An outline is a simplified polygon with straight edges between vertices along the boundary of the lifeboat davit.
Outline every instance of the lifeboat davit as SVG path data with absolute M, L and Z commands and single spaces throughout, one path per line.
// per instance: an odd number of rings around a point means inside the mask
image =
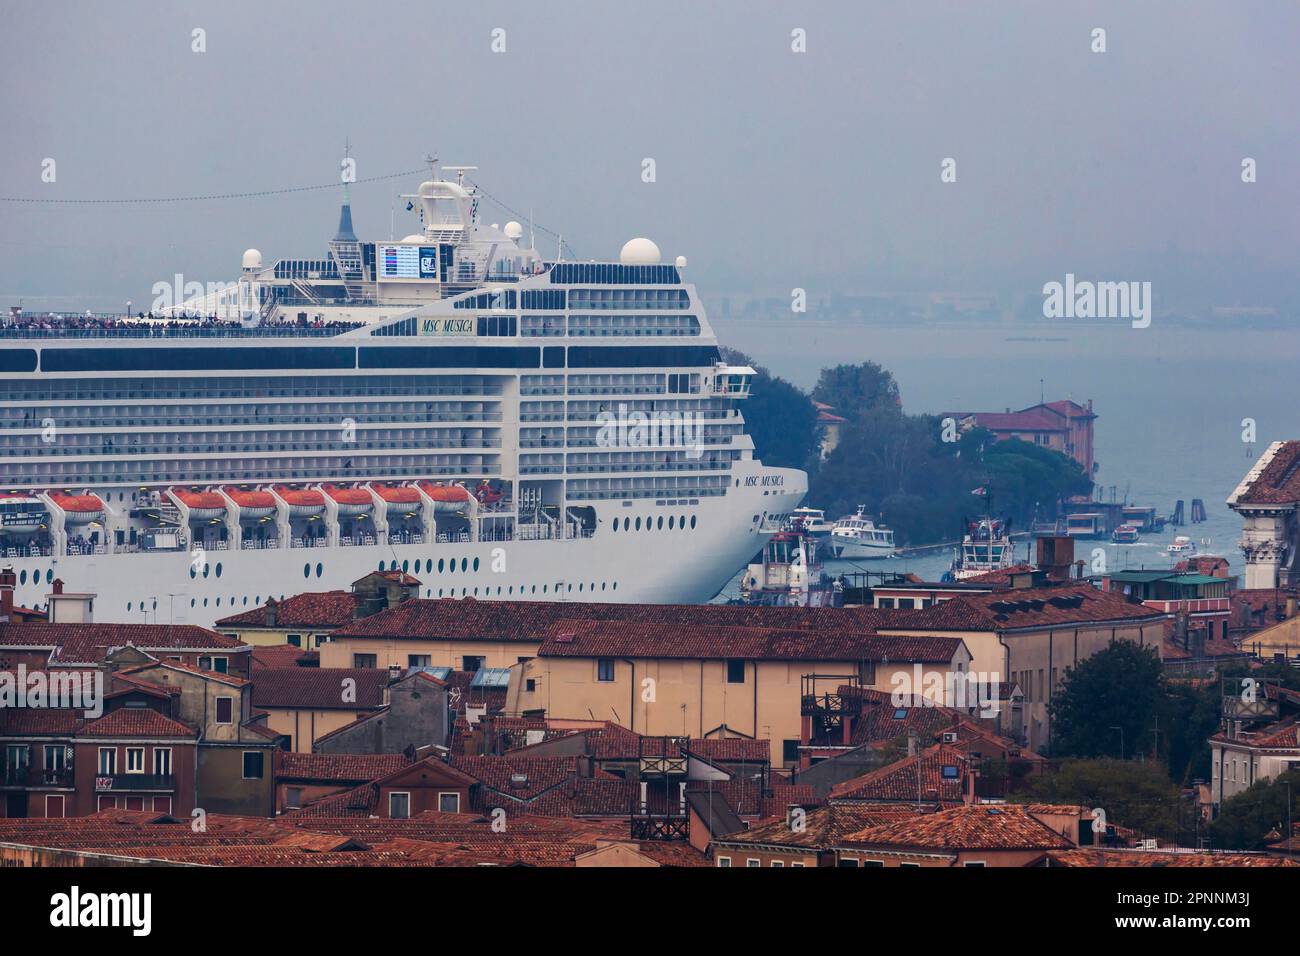
M 388 512 L 407 512 L 418 509 L 421 502 L 421 498 L 419 490 L 413 487 L 397 486 L 372 486 L 373 490 L 386 504 Z
M 472 496 L 468 490 L 459 485 L 435 485 L 427 483 L 421 483 L 419 487 L 434 503 L 434 509 L 436 513 L 464 512 L 469 509 Z
M 49 499 L 66 514 L 65 520 L 67 524 L 74 525 L 86 524 L 97 521 L 102 517 L 104 509 L 103 502 L 94 494 L 80 495 L 74 495 L 58 493 L 49 493 Z
M 25 493 L 0 494 L 0 532 L 19 534 L 29 534 L 38 531 L 47 520 L 48 514 L 46 506 L 40 499 Z
M 339 516 L 349 516 L 367 513 L 373 509 L 373 501 L 368 490 L 361 488 L 346 488 L 334 486 L 324 486 L 324 492 L 337 503 Z
M 313 489 L 293 489 L 276 487 L 275 492 L 289 507 L 290 515 L 296 517 L 318 515 L 324 510 L 324 498 L 321 492 Z
M 239 506 L 241 518 L 247 518 L 251 519 L 269 516 L 275 512 L 275 499 L 271 492 L 260 490 L 247 490 L 225 489 L 226 494 Z
M 226 501 L 218 492 L 205 492 L 180 489 L 169 489 L 170 495 L 188 508 L 191 520 L 208 520 L 224 516 L 226 509 Z

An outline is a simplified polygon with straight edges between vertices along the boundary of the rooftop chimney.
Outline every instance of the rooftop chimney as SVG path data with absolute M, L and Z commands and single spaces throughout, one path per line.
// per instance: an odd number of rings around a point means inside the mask
M 272 627 L 276 626 L 278 618 L 278 604 L 273 597 L 268 597 L 264 614 L 265 626 Z
M 5 567 L 0 573 L 0 623 L 13 623 L 14 596 L 16 585 L 16 575 L 12 567 Z

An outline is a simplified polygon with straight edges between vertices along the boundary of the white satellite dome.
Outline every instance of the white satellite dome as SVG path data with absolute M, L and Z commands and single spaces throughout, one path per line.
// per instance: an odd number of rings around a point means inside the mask
M 639 237 L 632 239 L 625 243 L 620 252 L 620 263 L 631 265 L 645 265 L 658 264 L 661 258 L 658 246 L 652 241 L 646 238 Z
M 402 243 L 419 243 L 425 241 L 425 237 L 421 234 L 411 234 L 401 240 Z
M 506 223 L 504 229 L 504 233 L 506 237 L 512 240 L 517 240 L 521 238 L 523 234 L 523 226 L 518 222 L 513 220 Z
M 242 258 L 242 269 L 258 269 L 262 267 L 263 262 L 262 253 L 253 247 L 244 251 Z
M 685 269 L 687 265 L 687 260 L 684 255 L 680 255 L 676 257 L 675 264 L 678 269 Z

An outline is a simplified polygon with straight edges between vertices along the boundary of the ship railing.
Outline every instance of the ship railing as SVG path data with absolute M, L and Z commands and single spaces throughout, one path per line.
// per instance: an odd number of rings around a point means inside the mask
M 360 327 L 363 323 L 342 323 L 334 326 L 319 327 L 279 326 L 261 326 L 245 328 L 167 328 L 163 327 L 106 329 L 74 328 L 22 328 L 0 327 L 0 338 L 7 339 L 161 339 L 184 338 L 245 338 L 332 337 Z
M 38 557 L 53 556 L 53 547 L 37 547 L 23 546 L 21 547 L 9 547 L 4 550 L 5 557 Z

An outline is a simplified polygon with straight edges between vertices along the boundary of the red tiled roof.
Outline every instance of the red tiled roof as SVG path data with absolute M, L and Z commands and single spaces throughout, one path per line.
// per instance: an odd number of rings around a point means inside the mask
M 1065 432 L 1068 430 L 1059 417 L 1040 411 L 1031 409 L 1017 412 L 949 412 L 943 414 L 960 420 L 973 418 L 978 426 L 993 431 Z
M 306 628 L 335 628 L 345 626 L 353 621 L 355 611 L 361 600 L 352 591 L 334 590 L 327 592 L 308 592 L 288 597 L 283 602 L 277 602 L 276 629 Z M 266 612 L 268 604 L 220 619 L 216 623 L 216 627 L 268 627 Z
M 996 631 L 1117 621 L 1155 620 L 1165 616 L 1163 612 L 1139 603 L 1133 603 L 1120 594 L 1101 591 L 1087 583 L 957 596 L 913 613 L 913 618 L 902 629 L 912 631 L 937 630 L 941 631 L 958 630 Z M 882 624 L 881 630 L 891 629 Z
M 94 663 L 103 660 L 109 650 L 130 645 L 147 652 L 163 652 L 209 650 L 219 649 L 227 653 L 237 653 L 248 649 L 242 642 L 202 627 L 185 625 L 98 623 L 60 623 L 32 622 L 19 624 L 0 624 L 0 646 L 50 648 L 54 661 Z
M 359 784 L 375 780 L 411 764 L 405 756 L 400 754 L 339 754 L 280 752 L 276 755 L 278 780 L 315 781 Z
M 431 639 L 539 641 L 554 622 L 564 619 L 595 621 L 623 621 L 680 626 L 750 626 L 788 629 L 871 630 L 880 623 L 906 621 L 913 612 L 861 607 L 837 608 L 777 607 L 727 605 L 655 605 L 584 602 L 480 601 L 472 598 L 446 599 L 414 599 L 362 619 L 334 632 L 335 638 L 356 637 L 427 640 Z
M 969 760 L 965 752 L 954 747 L 940 744 L 928 748 L 920 753 L 835 785 L 829 795 L 831 801 L 897 802 L 958 803 L 963 799 Z M 945 775 L 945 768 L 955 768 L 955 776 Z
M 1300 862 L 1291 859 L 1244 853 L 1224 852 L 1181 852 L 1116 849 L 1079 848 L 1067 850 L 1053 850 L 1048 852 L 1049 867 L 1276 867 L 1300 867 Z
M 301 648 L 288 644 L 266 646 L 252 645 L 251 657 L 254 676 L 259 668 L 268 667 L 319 666 L 319 651 L 305 651 Z
M 83 736 L 106 737 L 178 737 L 195 738 L 199 732 L 189 726 L 148 708 L 121 708 L 97 719 L 86 722 L 78 733 Z
M 388 685 L 388 671 L 383 669 L 276 667 L 257 668 L 253 681 L 253 705 L 260 708 L 279 708 L 323 710 L 328 709 L 356 711 L 378 708 L 384 705 L 384 691 Z M 345 687 L 355 687 L 355 700 L 344 700 Z M 356 683 L 346 685 L 349 680 Z
M 250 682 L 246 679 L 232 674 L 219 672 L 214 670 L 205 670 L 180 661 L 168 660 L 163 660 L 158 662 L 141 665 L 131 668 L 124 673 L 137 676 L 159 668 L 164 668 L 192 674 L 198 676 L 234 687 L 244 687 Z
M 1044 850 L 1067 849 L 1074 845 L 1037 819 L 1023 807 L 1012 804 L 975 804 L 952 808 L 867 828 L 844 837 L 841 844 L 954 851 L 968 849 Z
M 74 734 L 83 720 L 84 711 L 62 708 L 0 707 L 0 733 L 10 736 L 42 735 L 57 735 L 62 736 Z
M 709 659 L 840 661 L 875 660 L 949 662 L 962 645 L 959 638 L 944 637 L 898 638 L 877 637 L 867 630 L 843 631 L 746 627 L 698 626 L 612 621 L 561 620 L 553 623 L 538 651 L 538 657 L 619 657 Z
M 837 844 L 850 834 L 868 827 L 883 825 L 916 816 L 919 812 L 912 804 L 873 804 L 831 803 L 806 812 L 801 829 L 793 829 L 789 820 L 783 817 L 726 836 L 716 841 L 721 844 L 763 845 L 817 849 L 827 849 Z
M 1290 440 L 1282 443 L 1258 476 L 1236 500 L 1241 503 L 1252 504 L 1288 504 L 1300 501 L 1300 440 Z
M 964 578 L 961 583 L 966 584 L 982 584 L 1010 586 L 1012 574 L 1022 574 L 1034 571 L 1034 566 L 1027 563 L 1020 563 L 1004 569 L 989 571 Z

